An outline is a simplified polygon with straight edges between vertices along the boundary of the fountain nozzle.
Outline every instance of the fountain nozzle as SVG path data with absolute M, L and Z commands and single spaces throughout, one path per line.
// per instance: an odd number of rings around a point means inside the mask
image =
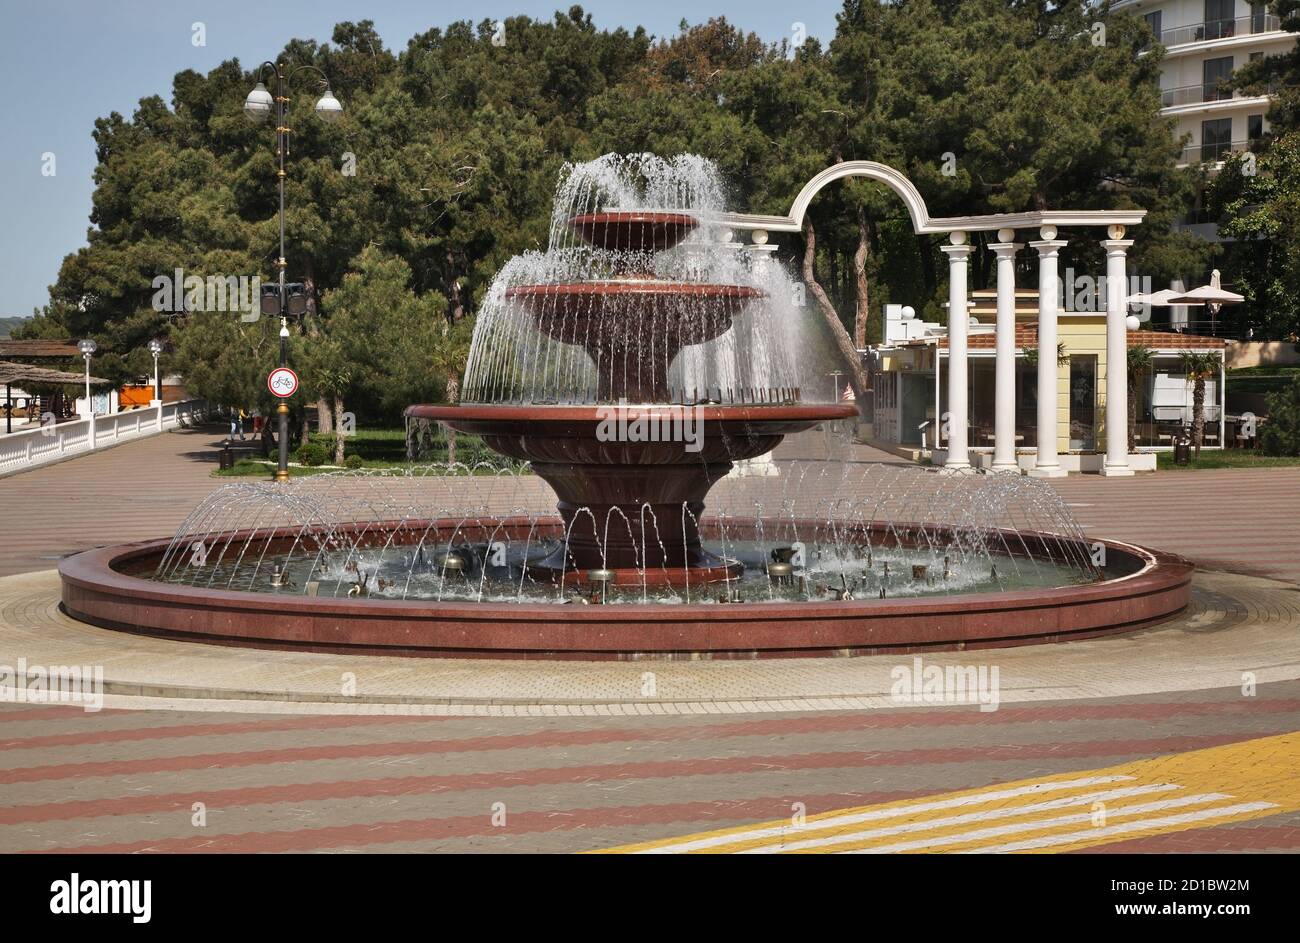
M 774 562 L 767 565 L 767 573 L 770 580 L 783 585 L 792 581 L 793 577 L 793 565 L 787 562 Z
M 445 572 L 464 573 L 467 567 L 467 562 L 464 556 L 456 551 L 450 551 L 437 560 L 437 565 L 440 570 Z
M 590 601 L 596 603 L 603 603 L 609 586 L 615 581 L 615 573 L 612 569 L 597 568 L 586 571 L 585 576 L 591 588 Z

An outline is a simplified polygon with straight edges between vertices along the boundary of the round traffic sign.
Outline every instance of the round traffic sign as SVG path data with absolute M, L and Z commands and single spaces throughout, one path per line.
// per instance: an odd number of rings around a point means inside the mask
M 280 398 L 287 398 L 293 395 L 298 389 L 299 381 L 295 372 L 287 367 L 278 367 L 268 375 L 267 385 L 271 393 Z

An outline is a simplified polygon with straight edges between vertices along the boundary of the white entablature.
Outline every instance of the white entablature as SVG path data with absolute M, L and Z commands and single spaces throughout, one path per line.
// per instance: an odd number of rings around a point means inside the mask
M 862 177 L 885 184 L 902 199 L 917 233 L 948 233 L 954 231 L 995 231 L 999 229 L 1039 228 L 1046 225 L 1098 227 L 1141 224 L 1146 214 L 1146 210 L 1048 210 L 1019 213 L 940 218 L 931 218 L 920 193 L 908 178 L 896 169 L 874 161 L 847 161 L 830 166 L 811 179 L 796 197 L 788 215 L 782 216 L 730 213 L 711 215 L 710 220 L 738 230 L 764 230 L 776 232 L 801 232 L 805 212 L 818 192 L 832 182 L 851 177 Z

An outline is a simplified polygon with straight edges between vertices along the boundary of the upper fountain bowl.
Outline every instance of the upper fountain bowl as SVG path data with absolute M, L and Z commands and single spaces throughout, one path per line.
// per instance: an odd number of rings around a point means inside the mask
M 599 249 L 622 252 L 633 251 L 658 252 L 673 248 L 689 235 L 699 224 L 695 217 L 681 213 L 654 211 L 611 211 L 599 213 L 578 215 L 570 219 L 570 226 L 590 245 Z

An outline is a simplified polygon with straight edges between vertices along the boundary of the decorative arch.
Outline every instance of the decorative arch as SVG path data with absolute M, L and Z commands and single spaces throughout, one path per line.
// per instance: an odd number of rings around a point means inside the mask
M 872 161 L 854 160 L 839 163 L 826 168 L 811 179 L 795 198 L 788 216 L 796 230 L 801 229 L 805 214 L 815 196 L 826 186 L 836 181 L 850 177 L 862 177 L 885 184 L 903 200 L 915 229 L 920 232 L 929 228 L 930 218 L 926 205 L 920 193 L 907 177 L 893 167 Z

